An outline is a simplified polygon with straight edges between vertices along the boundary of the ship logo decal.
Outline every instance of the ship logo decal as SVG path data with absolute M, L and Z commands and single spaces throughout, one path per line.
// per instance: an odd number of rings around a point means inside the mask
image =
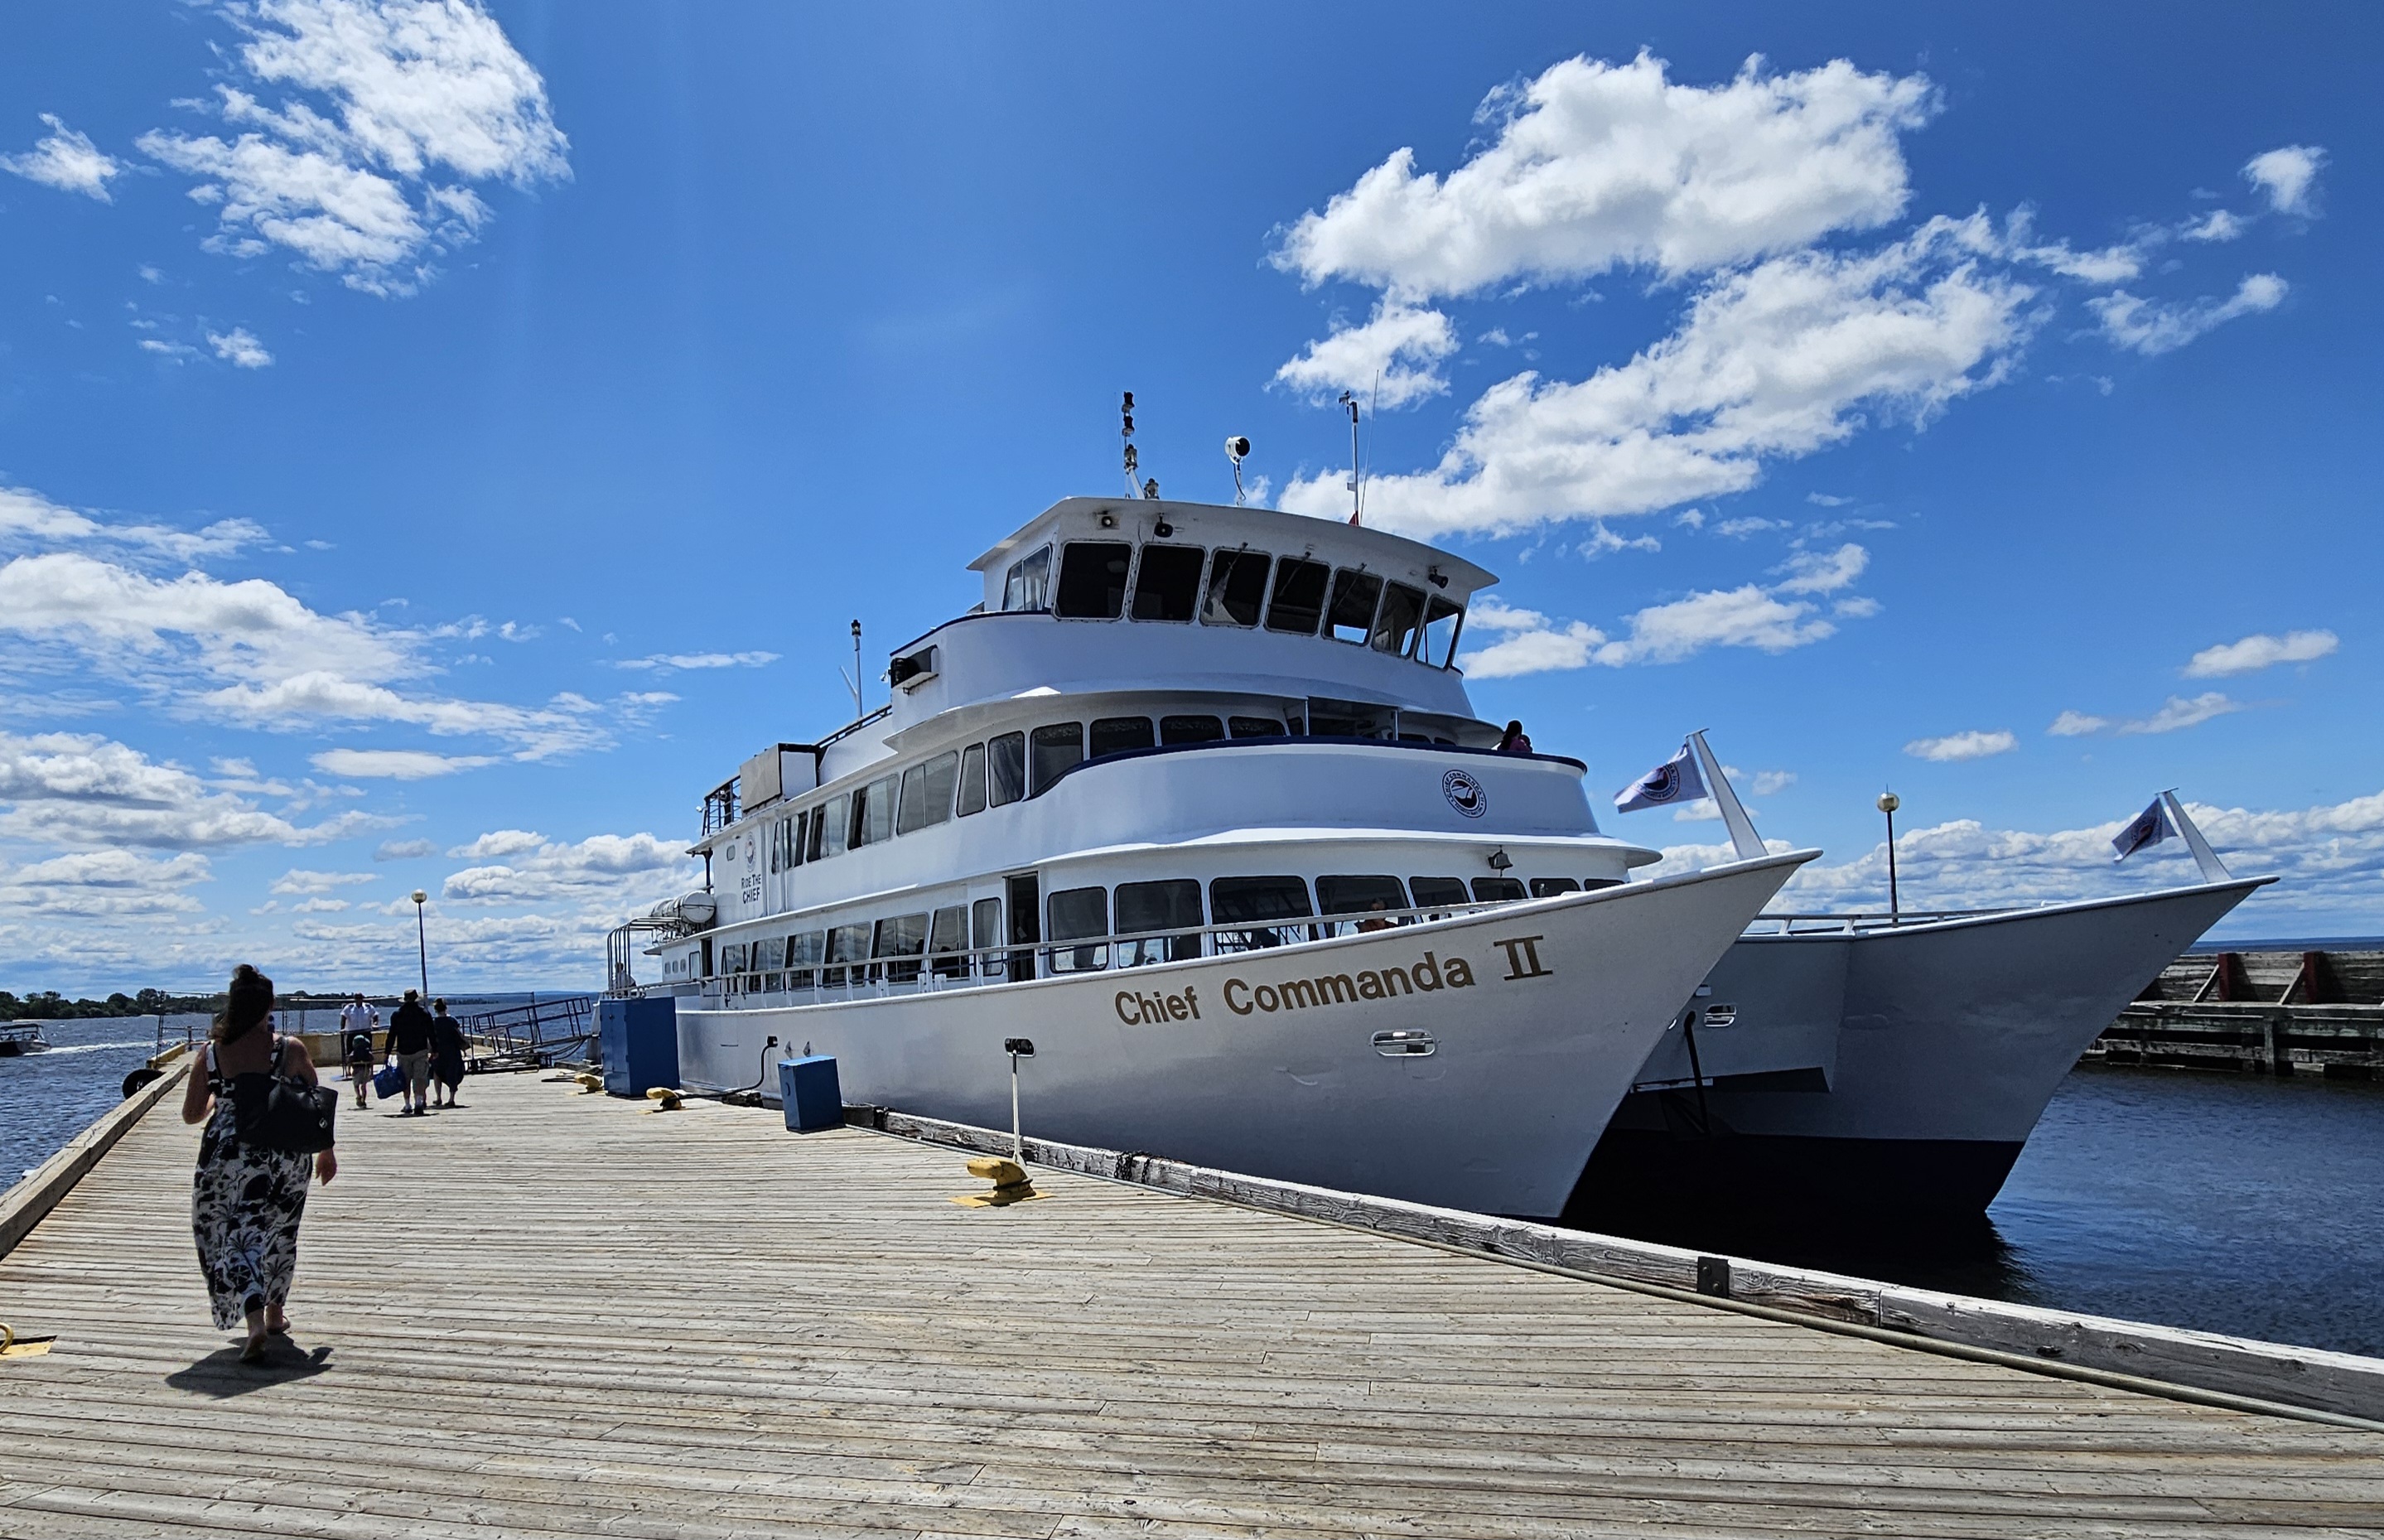
M 1480 818 L 1486 813 L 1487 805 L 1486 792 L 1478 781 L 1465 770 L 1450 769 L 1442 776 L 1442 790 L 1449 804 L 1460 814 L 1469 818 Z

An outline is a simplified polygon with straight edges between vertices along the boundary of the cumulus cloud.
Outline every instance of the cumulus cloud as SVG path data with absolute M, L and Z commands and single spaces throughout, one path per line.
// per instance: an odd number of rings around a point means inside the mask
M 1277 371 L 1274 380 L 1318 400 L 1335 399 L 1340 391 L 1348 391 L 1376 408 L 1397 409 L 1447 391 L 1438 366 L 1459 345 L 1447 317 L 1435 310 L 1411 307 L 1385 298 L 1364 325 L 1338 329 L 1323 340 L 1314 342 Z
M 72 852 L 11 868 L 0 865 L 0 907 L 14 914 L 106 920 L 188 916 L 205 907 L 184 889 L 213 878 L 209 863 L 205 856 L 187 851 L 161 860 L 121 849 Z
M 631 670 L 696 670 L 735 667 L 760 667 L 777 660 L 780 655 L 770 652 L 749 651 L 731 653 L 717 652 L 655 654 L 640 658 L 616 661 L 613 666 Z
M 1508 677 L 1584 667 L 1595 649 L 1608 640 L 1604 633 L 1580 621 L 1558 624 L 1540 612 L 1509 608 L 1494 598 L 1484 596 L 1475 602 L 1466 617 L 1470 635 L 1496 632 L 1501 640 L 1468 653 L 1462 661 L 1465 674 L 1475 679 Z
M 2318 171 L 2326 162 L 2326 151 L 2316 146 L 2289 145 L 2255 155 L 2242 168 L 2242 175 L 2267 202 L 2274 212 L 2289 215 L 2307 215 L 2314 212 L 2311 197 Z
M 434 841 L 425 838 L 385 841 L 376 848 L 373 858 L 378 862 L 422 858 L 436 854 L 439 849 Z
M 469 857 L 502 857 L 496 863 L 470 866 L 450 876 L 443 886 L 443 897 L 453 901 L 474 904 L 540 903 L 574 897 L 602 896 L 618 902 L 625 913 L 632 894 L 668 891 L 696 879 L 699 869 L 689 862 L 683 847 L 644 833 L 627 836 L 598 835 L 572 843 L 547 840 L 528 832 L 514 830 L 485 836 L 461 852 Z
M 113 201 L 106 183 L 124 173 L 123 164 L 98 149 L 89 136 L 69 128 L 56 115 L 43 113 L 39 119 L 51 130 L 27 153 L 0 155 L 0 169 L 61 191 L 78 192 L 103 202 Z
M 1558 520 L 1651 512 L 1752 487 L 1768 459 L 1801 455 L 1844 441 L 1867 422 L 1899 418 L 1921 426 L 1957 397 L 1996 383 L 2031 325 L 2024 309 L 2031 290 L 1973 259 L 1993 231 L 1980 218 L 1931 221 L 1907 239 L 1870 253 L 1798 252 L 1720 276 L 1695 296 L 1680 329 L 1623 365 L 1606 366 L 1583 382 L 1548 381 L 1529 371 L 1492 386 L 1468 409 L 1457 437 L 1438 465 L 1422 472 L 1369 478 L 1369 522 L 1422 538 L 1455 532 L 1511 532 Z M 1331 471 L 1287 486 L 1280 505 L 1292 512 L 1329 515 L 1341 502 L 1344 472 Z
M 274 894 L 301 896 L 330 894 L 344 887 L 368 883 L 379 880 L 375 874 L 337 872 L 291 868 L 272 883 L 269 889 Z
M 2100 732 L 2111 725 L 2109 718 L 2065 709 L 2046 729 L 2049 735 L 2060 737 L 2086 736 Z
M 1464 294 L 1514 279 L 1581 279 L 1618 267 L 1649 267 L 1670 278 L 1802 246 L 1831 231 L 1873 228 L 1901 214 L 1909 192 L 1898 135 L 1923 124 L 1935 109 L 1934 91 L 1924 78 L 1862 73 L 1843 59 L 1804 72 L 1769 75 L 1754 58 L 1729 83 L 1706 88 L 1670 81 L 1664 62 L 1644 53 L 1625 66 L 1579 56 L 1555 65 L 1531 82 L 1492 94 L 1477 118 L 1496 131 L 1492 143 L 1446 176 L 1417 170 L 1414 151 L 1403 148 L 1284 233 L 1273 260 L 1310 283 L 1347 278 L 1413 299 Z
M 2182 240 L 2203 243 L 2216 243 L 2232 241 L 2240 237 L 2246 228 L 2245 220 L 2227 210 L 2216 209 L 2198 219 L 2189 221 L 2176 231 Z
M 2242 705 L 2218 691 L 2210 691 L 2190 699 L 2170 696 L 2159 711 L 2145 718 L 2120 723 L 2117 730 L 2123 734 L 2163 734 L 2201 725 L 2216 717 L 2244 709 Z
M 328 774 L 360 779 L 381 778 L 415 780 L 442 776 L 499 763 L 495 757 L 472 755 L 449 756 L 425 751 L 335 749 L 314 753 L 310 763 Z
M 219 83 L 206 110 L 224 126 L 222 135 L 152 130 L 136 142 L 152 159 L 198 180 L 190 196 L 217 212 L 209 248 L 240 257 L 257 256 L 277 246 L 367 292 L 409 293 L 429 272 L 434 256 L 473 238 L 490 212 L 468 183 L 501 180 L 518 187 L 568 177 L 567 141 L 552 120 L 542 80 L 476 0 L 254 0 L 221 11 L 243 37 L 232 59 L 243 83 Z
M 1968 730 L 1942 737 L 1918 739 L 1906 743 L 1903 751 L 1909 756 L 1935 763 L 1963 762 L 1990 757 L 2017 750 L 2019 742 L 2011 730 Z
M 2338 650 L 2339 639 L 2330 630 L 2295 630 L 2282 637 L 2256 633 L 2231 643 L 2216 645 L 2194 653 L 2183 672 L 2190 677 L 2221 677 L 2259 671 L 2279 664 L 2309 662 L 2330 655 Z
M 2290 286 L 2276 274 L 2254 274 L 2243 278 L 2233 296 L 2222 301 L 2206 297 L 2185 304 L 2165 304 L 2119 291 L 2087 302 L 2105 335 L 2114 344 L 2153 357 L 2179 348 L 2229 320 L 2272 310 L 2286 298 Z
M 1801 552 L 1792 556 L 1780 570 L 1786 575 L 1773 591 L 1800 594 L 1831 594 L 1845 589 L 1858 579 L 1869 565 L 1869 553 L 1863 546 L 1849 542 L 1830 553 Z
M 85 543 L 109 548 L 139 559 L 187 563 L 232 554 L 267 538 L 266 529 L 245 518 L 218 519 L 195 532 L 151 523 L 121 523 L 57 504 L 41 494 L 25 489 L 0 486 L 0 552 Z
M 218 357 L 242 368 L 262 368 L 273 363 L 273 356 L 255 336 L 242 328 L 234 327 L 230 331 L 222 333 L 208 331 L 205 336 Z
M 251 798 L 211 787 L 193 773 L 171 763 L 160 763 L 122 743 L 88 734 L 51 733 L 19 737 L 0 732 L 0 836 L 49 846 L 140 847 L 189 851 L 261 844 L 313 845 L 347 836 L 376 822 L 366 814 L 349 813 L 306 827 L 260 807 Z

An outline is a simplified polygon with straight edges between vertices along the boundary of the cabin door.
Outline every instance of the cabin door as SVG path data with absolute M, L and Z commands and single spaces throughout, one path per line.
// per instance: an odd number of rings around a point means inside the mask
M 1010 944 L 1029 949 L 1010 953 L 1006 972 L 1011 980 L 1031 979 L 1037 976 L 1034 947 L 1039 940 L 1039 883 L 1036 873 L 1010 876 L 1006 881 Z

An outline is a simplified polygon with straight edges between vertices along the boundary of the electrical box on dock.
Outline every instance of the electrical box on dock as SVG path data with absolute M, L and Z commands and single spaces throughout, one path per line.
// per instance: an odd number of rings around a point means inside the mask
M 647 998 L 603 999 L 599 1004 L 599 1032 L 604 1086 L 609 1095 L 641 1099 L 651 1087 L 679 1088 L 679 1079 L 675 997 L 658 996 Z
M 777 1068 L 787 1129 L 795 1132 L 811 1132 L 843 1125 L 842 1104 L 836 1061 L 833 1056 L 813 1055 L 781 1061 Z

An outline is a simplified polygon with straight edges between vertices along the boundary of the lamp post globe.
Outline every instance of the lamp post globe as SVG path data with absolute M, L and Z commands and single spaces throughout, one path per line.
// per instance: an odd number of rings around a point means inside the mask
M 1876 804 L 1885 816 L 1887 823 L 1887 847 L 1891 896 L 1891 924 L 1898 923 L 1900 919 L 1900 898 L 1898 888 L 1894 829 L 1894 814 L 1901 805 L 1899 797 L 1891 790 L 1883 790 L 1877 799 Z
M 427 1001 L 429 995 L 427 975 L 427 938 L 424 926 L 424 908 L 428 896 L 426 889 L 416 888 L 411 894 L 412 900 L 416 903 L 417 912 L 417 941 L 421 996 Z

